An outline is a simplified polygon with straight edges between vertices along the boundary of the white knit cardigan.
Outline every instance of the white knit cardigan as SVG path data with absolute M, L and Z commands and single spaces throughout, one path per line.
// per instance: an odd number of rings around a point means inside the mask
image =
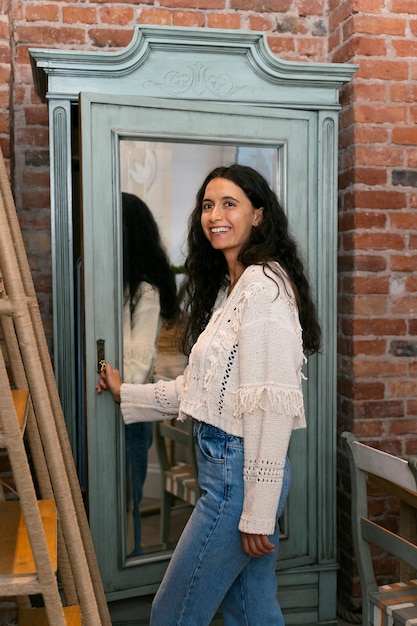
M 210 321 L 193 348 L 184 375 L 172 381 L 162 381 L 149 385 L 135 385 L 123 384 L 121 390 L 121 409 L 125 423 L 171 418 L 176 415 L 181 421 L 189 417 L 213 425 L 232 435 L 244 437 L 244 502 L 239 527 L 242 532 L 271 535 L 274 531 L 286 457 L 292 430 L 306 427 L 302 390 L 302 368 L 304 360 L 298 311 L 292 289 L 283 272 L 280 279 L 267 267 L 251 266 L 246 269 L 228 297 L 226 289 L 220 292 Z

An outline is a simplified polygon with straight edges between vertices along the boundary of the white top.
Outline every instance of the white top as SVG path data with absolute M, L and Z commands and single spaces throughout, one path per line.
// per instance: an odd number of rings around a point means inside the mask
M 123 379 L 129 383 L 145 383 L 153 381 L 157 358 L 157 348 L 162 322 L 160 315 L 160 297 L 157 288 L 142 280 L 138 288 L 138 300 L 132 316 L 131 314 L 129 298 L 125 303 L 123 310 Z
M 121 390 L 121 409 L 125 423 L 171 418 L 177 415 L 180 420 L 190 417 L 213 425 L 230 434 L 244 437 L 244 474 L 245 492 L 243 509 L 239 525 L 240 531 L 255 534 L 273 534 L 291 430 L 306 427 L 302 391 L 302 368 L 304 360 L 301 331 L 295 299 L 289 282 L 258 266 L 251 266 L 246 269 L 228 297 L 225 289 L 219 293 L 212 317 L 191 351 L 188 365 L 183 375 L 172 381 L 160 381 L 155 384 L 142 386 L 123 384 Z

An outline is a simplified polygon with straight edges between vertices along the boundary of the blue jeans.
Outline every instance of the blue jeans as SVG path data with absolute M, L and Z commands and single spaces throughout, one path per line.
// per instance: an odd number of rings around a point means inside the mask
M 238 527 L 243 503 L 243 439 L 229 435 L 215 427 L 202 423 L 196 423 L 194 430 L 199 474 L 199 482 L 202 492 L 174 552 L 163 580 L 153 601 L 150 626 L 208 626 L 217 610 L 221 606 L 224 622 L 228 626 L 283 626 L 284 622 L 277 599 L 276 566 L 279 536 L 278 518 L 282 514 L 290 483 L 290 466 L 287 458 L 281 496 L 277 513 L 277 523 L 272 540 L 275 545 L 275 552 L 258 558 L 252 558 L 243 551 Z
M 126 463 L 126 474 L 130 482 L 134 527 L 134 547 L 129 556 L 137 556 L 143 553 L 141 542 L 142 536 L 140 505 L 143 493 L 143 486 L 147 475 L 148 455 L 148 450 L 152 444 L 154 427 L 153 423 L 143 422 L 130 424 L 125 427 Z

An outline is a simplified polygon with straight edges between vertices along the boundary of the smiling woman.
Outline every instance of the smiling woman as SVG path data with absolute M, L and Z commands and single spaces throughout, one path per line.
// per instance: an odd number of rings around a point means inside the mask
M 287 455 L 292 431 L 306 428 L 302 387 L 304 357 L 319 351 L 321 333 L 309 284 L 283 209 L 264 177 L 248 166 L 233 164 L 212 170 L 201 186 L 189 221 L 185 295 L 185 329 L 182 347 L 190 348 L 189 362 L 183 374 L 173 380 L 147 384 L 125 384 L 118 371 L 108 365 L 100 374 L 98 392 L 108 390 L 119 404 L 125 425 L 176 418 L 180 421 L 193 420 L 200 496 L 180 538 L 152 606 L 150 626 L 171 626 L 188 623 L 208 626 L 221 604 L 225 624 L 258 622 L 285 625 L 278 601 L 275 569 L 280 533 L 279 520 L 283 513 L 290 485 L 290 463 Z M 233 280 L 241 278 L 231 295 L 225 279 L 225 269 Z M 215 223 L 226 225 L 217 234 L 212 232 Z

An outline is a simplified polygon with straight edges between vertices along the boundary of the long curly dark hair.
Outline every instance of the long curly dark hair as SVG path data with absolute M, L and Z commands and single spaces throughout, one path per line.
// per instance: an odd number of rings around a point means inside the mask
M 146 281 L 158 289 L 160 298 L 161 316 L 166 322 L 173 323 L 179 314 L 179 306 L 176 289 L 175 277 L 170 265 L 169 259 L 161 240 L 158 226 L 149 208 L 143 200 L 133 194 L 122 192 L 123 247 L 123 283 L 125 298 L 129 300 L 131 312 L 133 313 L 139 298 L 138 288 L 141 281 Z
M 218 291 L 225 282 L 225 277 L 228 268 L 222 251 L 214 249 L 204 234 L 201 225 L 202 203 L 208 183 L 215 178 L 222 178 L 230 180 L 242 190 L 256 209 L 263 207 L 262 220 L 257 227 L 253 227 L 250 239 L 240 250 L 238 260 L 246 267 L 253 264 L 265 266 L 272 261 L 277 261 L 291 281 L 298 304 L 304 351 L 308 355 L 318 351 L 320 347 L 321 333 L 315 306 L 311 295 L 311 291 L 298 250 L 296 242 L 289 233 L 288 219 L 276 195 L 270 188 L 264 177 L 251 167 L 237 164 L 215 168 L 206 178 L 197 194 L 195 207 L 189 218 L 188 245 L 188 254 L 185 263 L 186 278 L 183 286 L 184 298 L 184 308 L 187 315 L 181 343 L 182 350 L 187 354 L 209 321 Z

